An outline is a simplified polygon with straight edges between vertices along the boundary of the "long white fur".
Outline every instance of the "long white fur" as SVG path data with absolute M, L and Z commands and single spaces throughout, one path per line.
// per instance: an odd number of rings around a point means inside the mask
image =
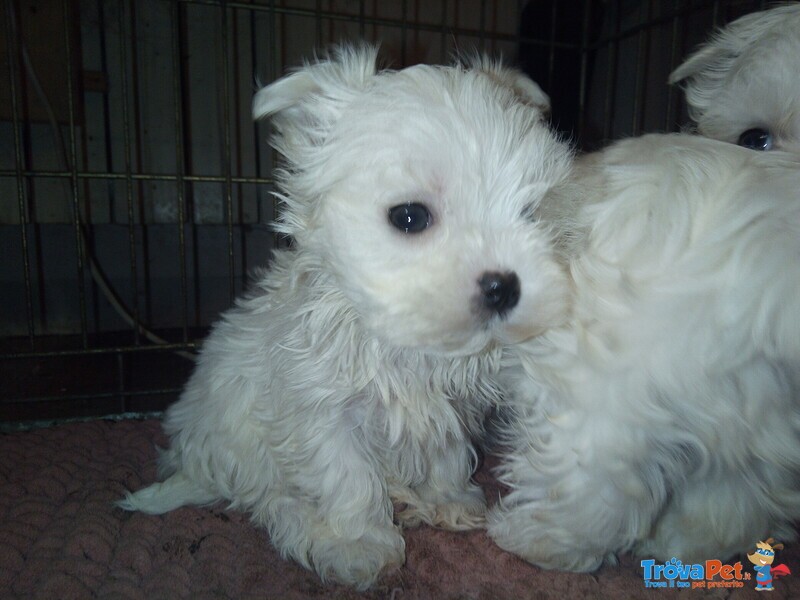
M 509 350 L 507 384 L 516 414 L 505 433 L 510 449 L 499 473 L 511 491 L 489 515 L 489 532 L 499 545 L 542 567 L 589 571 L 621 551 L 688 562 L 724 559 L 769 536 L 791 541 L 800 512 L 800 159 L 789 152 L 758 153 L 702 137 L 675 134 L 630 139 L 582 160 L 573 179 L 540 206 L 540 215 L 564 232 L 561 248 L 569 263 L 575 291 L 572 322 Z
M 800 2 L 791 2 L 742 17 L 721 30 L 674 71 L 669 78 L 671 83 L 681 82 L 684 86 L 690 115 L 697 124 L 698 131 L 705 136 L 735 143 L 742 133 L 755 127 L 772 131 L 775 149 L 800 152 L 800 78 L 797 73 L 800 60 Z
M 487 60 L 450 67 L 417 66 L 398 72 L 375 72 L 376 49 L 343 47 L 257 92 L 252 106 L 255 118 L 273 116 L 275 146 L 287 160 L 278 175 L 283 210 L 279 229 L 293 237 L 293 249 L 276 251 L 270 269 L 259 277 L 252 290 L 216 323 L 181 399 L 168 410 L 163 424 L 172 441 L 158 463 L 164 481 L 127 495 L 123 508 L 158 514 L 186 504 L 206 504 L 221 499 L 251 514 L 256 524 L 266 527 L 277 550 L 328 579 L 366 588 L 384 571 L 404 563 L 404 547 L 400 527 L 427 523 L 452 529 L 481 526 L 486 505 L 482 491 L 469 480 L 476 461 L 471 441 L 481 433 L 483 416 L 499 398 L 497 379 L 502 345 L 527 339 L 566 319 L 569 283 L 553 249 L 551 231 L 527 218 L 548 190 L 568 175 L 571 153 L 542 123 L 540 105 L 545 97 L 532 82 Z M 475 308 L 482 272 L 515 271 L 522 285 L 519 304 L 502 319 Z M 421 234 L 405 234 L 388 224 L 388 208 L 408 202 L 424 202 L 432 212 L 432 225 Z M 393 502 L 405 505 L 393 521 Z

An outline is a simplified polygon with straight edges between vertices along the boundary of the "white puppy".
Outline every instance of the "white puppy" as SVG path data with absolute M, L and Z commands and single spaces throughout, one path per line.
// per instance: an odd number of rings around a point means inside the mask
M 500 469 L 501 478 L 512 490 L 489 515 L 489 532 L 499 545 L 543 567 L 593 571 L 616 552 L 629 551 L 666 560 L 676 556 L 685 562 L 728 557 L 771 535 L 784 540 L 793 538 L 793 525 L 800 513 L 800 158 L 788 152 L 757 153 L 700 136 L 650 135 L 618 143 L 607 151 L 586 157 L 576 168 L 574 181 L 549 196 L 536 212 L 564 232 L 563 246 L 575 287 L 572 323 L 509 350 L 518 362 L 508 371 L 509 399 L 519 413 L 506 432 L 511 449 Z
M 292 236 L 293 249 L 276 252 L 271 266 L 248 295 L 222 317 L 205 344 L 199 363 L 179 402 L 168 410 L 164 425 L 172 443 L 160 459 L 160 474 L 168 479 L 127 496 L 122 507 L 158 514 L 186 504 L 207 504 L 223 498 L 267 528 L 278 550 L 328 579 L 367 588 L 382 571 L 405 561 L 400 527 L 425 523 L 462 530 L 482 524 L 486 505 L 482 491 L 469 480 L 476 461 L 470 439 L 479 434 L 484 413 L 498 400 L 497 374 L 502 344 L 528 339 L 565 318 L 568 290 L 564 268 L 556 261 L 549 232 L 528 218 L 548 189 L 567 175 L 572 160 L 568 147 L 554 137 L 540 117 L 548 99 L 528 78 L 480 59 L 471 67 L 416 66 L 397 72 L 376 72 L 374 48 L 344 48 L 258 91 L 253 102 L 254 117 L 274 116 L 274 144 L 287 161 L 278 176 L 284 208 L 280 230 Z M 393 523 L 393 502 L 405 505 Z
M 706 136 L 759 150 L 779 149 L 800 152 L 800 36 L 800 3 L 795 2 L 741 17 L 722 30 L 670 75 L 670 83 L 684 82 L 690 116 L 696 121 L 699 132 Z

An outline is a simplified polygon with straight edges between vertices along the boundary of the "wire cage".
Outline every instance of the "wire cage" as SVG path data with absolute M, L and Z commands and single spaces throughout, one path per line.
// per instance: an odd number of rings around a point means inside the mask
M 250 102 L 256 79 L 265 84 L 330 43 L 356 39 L 378 42 L 389 66 L 447 62 L 455 52 L 475 47 L 519 66 L 539 82 L 552 99 L 554 125 L 582 149 L 597 148 L 607 140 L 648 131 L 674 131 L 687 121 L 679 91 L 666 86 L 667 73 L 716 26 L 762 7 L 765 2 L 738 0 L 496 0 L 238 0 L 2 0 L 0 39 L 0 279 L 0 421 L 13 422 L 159 410 L 175 399 L 192 367 L 192 358 L 211 322 L 242 292 L 253 269 L 268 267 L 271 250 L 286 243 L 269 229 L 276 212 L 271 174 L 275 158 L 268 147 L 266 126 L 250 121 Z

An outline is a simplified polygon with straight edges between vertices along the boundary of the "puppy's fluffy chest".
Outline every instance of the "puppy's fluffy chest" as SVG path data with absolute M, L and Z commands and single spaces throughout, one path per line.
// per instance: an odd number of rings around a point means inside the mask
M 271 372 L 270 377 L 256 377 L 264 391 L 252 397 L 251 413 L 256 420 L 265 423 L 285 422 L 289 426 L 302 414 L 324 413 L 388 453 L 410 444 L 445 444 L 448 436 L 474 436 L 480 430 L 482 418 L 499 396 L 494 376 L 499 370 L 500 349 L 489 350 L 479 355 L 456 357 L 433 355 L 417 349 L 391 347 L 364 331 L 358 314 L 346 303 L 341 301 L 340 292 L 326 271 L 311 268 L 302 254 L 287 251 L 278 253 L 271 268 L 256 285 L 252 294 L 226 315 L 209 341 L 206 353 L 213 354 L 217 339 L 228 339 L 234 329 L 242 342 L 241 352 L 231 356 L 229 347 L 218 359 L 226 361 L 239 372 Z M 269 332 L 272 339 L 265 340 L 257 322 L 265 318 L 283 325 Z M 274 350 L 265 353 L 259 350 L 268 341 Z M 265 434 L 276 429 L 270 424 Z M 299 378 L 297 369 L 305 369 Z

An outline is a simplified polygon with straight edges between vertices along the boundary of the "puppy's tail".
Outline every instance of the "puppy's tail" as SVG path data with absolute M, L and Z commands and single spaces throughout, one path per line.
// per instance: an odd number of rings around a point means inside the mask
M 210 504 L 217 500 L 218 496 L 187 478 L 183 473 L 179 471 L 161 483 L 156 483 L 133 493 L 127 492 L 124 498 L 115 504 L 126 511 L 139 511 L 149 514 L 161 514 L 189 504 L 194 505 Z

